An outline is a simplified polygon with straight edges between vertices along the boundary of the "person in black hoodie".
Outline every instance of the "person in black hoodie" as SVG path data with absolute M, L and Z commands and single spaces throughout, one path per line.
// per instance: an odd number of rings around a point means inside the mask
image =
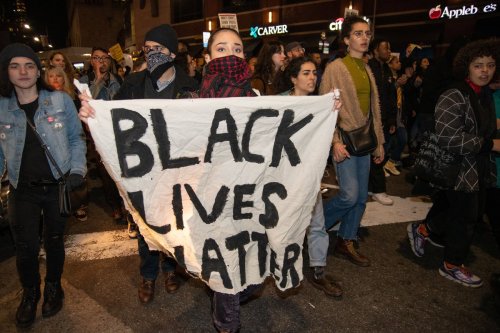
M 494 41 L 485 40 L 471 43 L 461 49 L 454 60 L 453 71 L 458 80 L 442 93 L 438 100 L 435 110 L 435 132 L 438 138 L 438 143 L 443 149 L 455 154 L 461 156 L 460 169 L 453 188 L 439 190 L 441 201 L 434 201 L 432 218 L 426 218 L 425 222 L 409 224 L 407 230 L 412 250 L 417 257 L 424 256 L 424 247 L 431 231 L 444 236 L 444 259 L 438 274 L 448 279 L 468 287 L 476 288 L 482 286 L 482 279 L 464 266 L 472 240 L 474 226 L 483 214 L 484 209 L 480 206 L 485 202 L 486 189 L 496 184 L 496 172 L 492 152 L 500 152 L 500 139 L 494 139 L 497 125 L 491 92 L 488 85 L 497 71 L 496 65 L 499 55 Z M 441 208 L 436 212 L 437 204 Z
M 373 58 L 367 62 L 374 75 L 379 94 L 380 108 L 383 128 L 384 132 L 385 142 L 388 143 L 390 139 L 390 135 L 394 133 L 396 129 L 396 120 L 397 108 L 396 99 L 391 97 L 392 77 L 392 73 L 387 63 L 391 55 L 390 45 L 389 41 L 381 39 L 376 39 L 369 45 L 373 52 Z M 372 193 L 372 198 L 376 201 L 384 205 L 391 205 L 395 202 L 386 194 L 386 183 L 384 171 L 384 163 L 377 164 L 372 161 L 370 169 L 369 187 Z M 384 148 L 387 152 L 387 143 Z
M 193 97 L 196 93 L 198 86 L 197 82 L 191 78 L 181 69 L 174 64 L 178 46 L 177 35 L 175 31 L 170 25 L 163 24 L 153 28 L 146 33 L 143 49 L 147 65 L 147 70 L 133 73 L 127 76 L 114 98 L 116 100 L 141 99 L 171 99 L 187 97 Z M 158 275 L 160 265 L 165 278 L 165 288 L 169 294 L 176 292 L 180 285 L 179 280 L 175 273 L 176 267 L 176 260 L 160 251 L 150 251 L 148 245 L 142 235 L 137 235 L 140 260 L 140 273 L 142 277 L 138 292 L 140 302 L 144 304 L 149 303 L 153 300 L 155 292 L 155 282 Z M 87 117 L 95 112 L 86 101 L 82 101 L 82 107 L 80 111 L 80 119 L 87 123 Z M 129 214 L 129 236 L 136 228 Z

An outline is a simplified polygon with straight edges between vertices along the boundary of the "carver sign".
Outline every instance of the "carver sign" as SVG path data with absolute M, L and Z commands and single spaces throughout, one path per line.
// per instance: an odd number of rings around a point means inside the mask
M 250 27 L 250 36 L 257 38 L 261 36 L 280 34 L 288 33 L 287 29 L 287 25 L 276 25 L 278 26 L 273 26 L 261 27 L 257 26 L 253 27 Z

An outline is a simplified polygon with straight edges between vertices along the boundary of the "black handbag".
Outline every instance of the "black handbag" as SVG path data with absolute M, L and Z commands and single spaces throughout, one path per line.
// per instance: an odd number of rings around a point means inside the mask
M 59 200 L 59 212 L 62 217 L 68 217 L 72 216 L 73 212 L 71 202 L 71 195 L 65 180 L 65 176 L 58 165 L 50 152 L 47 147 L 47 146 L 36 130 L 36 129 L 32 122 L 27 118 L 27 122 L 32 129 L 35 135 L 39 141 L 47 156 L 56 169 L 60 177 L 58 180 Z
M 442 148 L 438 143 L 438 136 L 434 133 L 426 132 L 418 152 L 414 165 L 414 171 L 419 180 L 421 180 L 436 188 L 445 190 L 454 188 L 461 168 L 462 156 L 450 152 Z
M 372 120 L 371 109 L 370 111 L 368 120 L 366 124 L 356 129 L 348 131 L 341 129 L 343 128 L 338 127 L 339 132 L 343 142 L 345 144 L 346 148 L 350 155 L 357 156 L 362 156 L 370 154 L 377 148 L 378 142 L 374 128 L 373 119 Z

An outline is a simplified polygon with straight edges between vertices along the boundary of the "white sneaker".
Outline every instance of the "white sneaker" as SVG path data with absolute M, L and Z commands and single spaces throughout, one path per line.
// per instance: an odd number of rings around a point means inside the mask
M 377 194 L 372 194 L 372 198 L 376 201 L 383 205 L 385 205 L 389 206 L 394 204 L 394 201 L 385 193 L 375 193 Z

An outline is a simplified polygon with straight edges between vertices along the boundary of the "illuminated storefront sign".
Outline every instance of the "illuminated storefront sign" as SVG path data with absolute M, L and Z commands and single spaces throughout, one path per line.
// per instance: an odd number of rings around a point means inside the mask
M 339 31 L 341 30 L 344 19 L 345 18 L 337 18 L 335 21 L 330 23 L 329 28 L 330 31 Z M 368 23 L 370 23 L 370 19 L 368 17 L 364 16 L 362 18 Z
M 280 34 L 288 33 L 287 29 L 287 25 L 276 25 L 278 26 L 273 26 L 261 27 L 257 26 L 253 27 L 250 27 L 250 36 L 257 38 L 261 36 Z
M 342 24 L 344 20 L 344 18 L 337 18 L 335 21 L 330 23 L 329 28 L 332 31 L 340 31 L 342 27 Z
M 464 16 L 467 16 L 484 13 L 491 13 L 497 10 L 497 3 L 490 3 L 490 4 L 478 6 L 472 4 L 469 6 L 462 6 L 462 8 L 450 8 L 446 6 L 442 9 L 440 4 L 429 10 L 429 19 L 439 19 L 443 18 L 454 19 Z

